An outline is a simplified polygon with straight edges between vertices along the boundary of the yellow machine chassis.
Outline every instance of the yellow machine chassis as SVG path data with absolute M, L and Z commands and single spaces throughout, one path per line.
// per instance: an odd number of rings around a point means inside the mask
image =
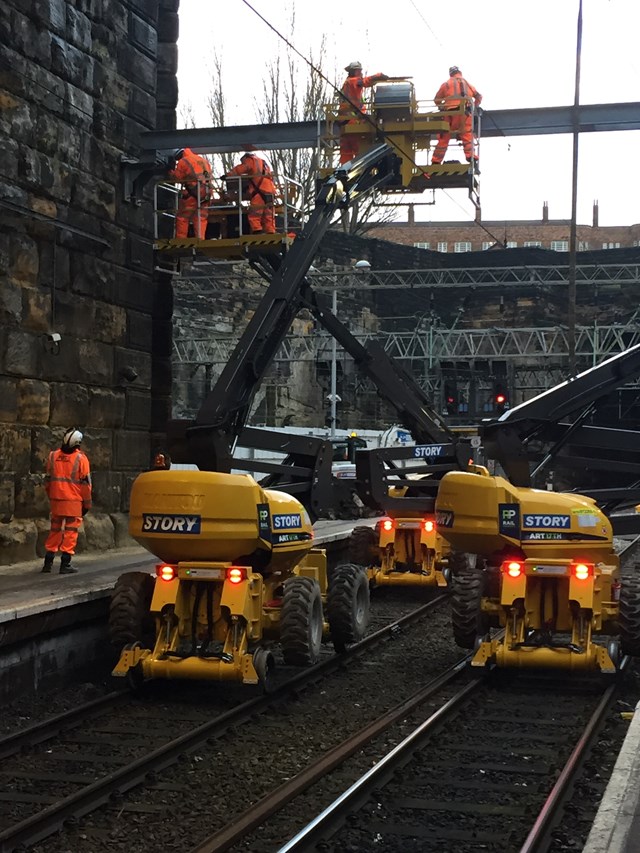
M 272 604 L 275 590 L 290 576 L 304 576 L 317 580 L 324 598 L 327 587 L 326 554 L 325 549 L 310 549 L 291 574 L 275 573 L 266 577 L 247 568 L 246 579 L 234 585 L 226 579 L 226 570 L 233 564 L 218 562 L 179 562 L 177 577 L 170 581 L 156 580 L 151 609 L 156 621 L 156 641 L 153 649 L 145 649 L 136 645 L 124 649 L 112 675 L 118 677 L 136 674 L 144 680 L 156 678 L 228 681 L 240 681 L 245 684 L 258 684 L 264 675 L 256 665 L 257 655 L 264 651 L 263 638 L 276 639 L 279 631 L 280 607 Z M 217 616 L 213 639 L 223 643 L 222 653 L 215 657 L 179 654 L 180 640 L 186 636 L 192 612 L 192 596 L 195 582 L 211 583 L 214 587 L 214 605 Z M 200 600 L 198 615 L 201 621 L 207 618 L 203 596 Z
M 592 577 L 587 580 L 578 580 L 569 573 L 567 560 L 548 558 L 541 560 L 532 558 L 525 561 L 523 573 L 515 579 L 503 574 L 500 602 L 482 599 L 482 611 L 498 616 L 505 630 L 503 636 L 484 640 L 479 643 L 471 662 L 472 666 L 485 666 L 491 662 L 499 667 L 520 668 L 553 668 L 575 670 L 598 670 L 609 675 L 617 670 L 607 648 L 594 642 L 593 635 L 600 632 L 617 617 L 618 603 L 609 600 L 613 581 L 618 577 L 618 566 L 597 565 Z M 547 645 L 533 646 L 523 645 L 529 628 L 539 629 L 537 618 L 554 597 L 559 611 L 558 632 L 570 634 L 570 648 L 555 647 Z
M 448 583 L 441 557 L 443 541 L 434 530 L 428 533 L 421 528 L 422 519 L 410 518 L 394 518 L 395 528 L 389 531 L 381 529 L 379 539 L 380 565 L 368 566 L 367 573 L 369 581 L 373 586 L 397 586 L 446 588 Z M 413 529 L 420 529 L 419 547 L 423 549 L 422 571 L 401 571 L 396 569 L 398 557 L 403 558 L 406 545 L 398 535 Z

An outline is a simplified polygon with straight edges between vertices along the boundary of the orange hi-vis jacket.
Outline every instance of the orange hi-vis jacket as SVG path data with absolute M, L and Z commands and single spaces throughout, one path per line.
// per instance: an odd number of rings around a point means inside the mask
M 183 155 L 176 165 L 175 169 L 169 173 L 172 179 L 183 184 L 183 197 L 190 196 L 197 200 L 199 194 L 201 203 L 210 201 L 212 190 L 211 184 L 212 174 L 210 163 L 203 157 L 195 153 L 190 148 L 185 148 Z
M 272 203 L 274 199 L 268 200 L 264 198 L 265 194 L 273 196 L 275 193 L 275 188 L 273 180 L 273 174 L 267 163 L 262 159 L 255 155 L 250 155 L 249 157 L 245 157 L 242 162 L 230 170 L 227 174 L 228 177 L 235 176 L 246 176 L 249 178 L 248 183 L 248 196 L 250 200 L 257 196 L 262 197 L 262 203 Z
M 83 509 L 90 510 L 92 501 L 92 489 L 89 460 L 85 454 L 77 448 L 70 453 L 66 453 L 59 449 L 49 453 L 46 466 L 45 489 L 50 501 L 52 516 L 81 517 Z
M 356 117 L 360 114 L 364 114 L 363 91 L 364 88 L 369 88 L 385 79 L 384 74 L 378 73 L 376 74 L 364 77 L 360 74 L 348 76 L 343 85 L 341 92 L 348 100 L 341 100 L 339 107 L 339 117 L 343 120 Z
M 434 98 L 436 105 L 447 110 L 452 110 L 458 108 L 464 98 L 472 98 L 477 106 L 482 102 L 482 95 L 469 83 L 463 78 L 461 72 L 457 72 L 442 84 L 438 90 Z

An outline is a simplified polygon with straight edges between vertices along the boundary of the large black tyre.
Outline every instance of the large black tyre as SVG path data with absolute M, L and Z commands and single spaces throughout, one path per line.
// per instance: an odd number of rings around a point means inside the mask
M 482 588 L 482 575 L 479 573 L 453 574 L 451 586 L 452 623 L 454 639 L 458 646 L 465 649 L 473 649 L 478 635 L 484 634 L 481 610 Z
M 349 539 L 348 545 L 349 563 L 358 565 L 366 568 L 379 563 L 378 537 L 372 528 L 364 526 L 359 526 L 354 528 Z
M 128 572 L 118 578 L 111 596 L 108 625 L 110 643 L 120 651 L 125 645 L 138 642 L 144 648 L 153 648 L 155 641 L 155 621 L 150 612 L 150 608 L 155 582 L 153 576 L 143 572 Z
M 473 574 L 474 569 L 470 562 L 468 553 L 452 550 L 448 553 L 447 562 L 449 573 L 449 577 L 452 578 L 456 576 Z
M 362 567 L 354 564 L 345 564 L 335 568 L 330 577 L 327 599 L 327 617 L 334 648 L 339 653 L 344 652 L 349 645 L 359 642 L 364 636 L 368 624 L 370 599 L 368 578 Z
M 640 656 L 640 577 L 623 577 L 621 585 L 619 607 L 619 618 L 621 650 L 622 654 L 636 657 Z
M 285 580 L 280 619 L 280 639 L 285 663 L 298 666 L 314 665 L 319 660 L 323 629 L 322 599 L 318 583 L 309 577 L 293 577 Z

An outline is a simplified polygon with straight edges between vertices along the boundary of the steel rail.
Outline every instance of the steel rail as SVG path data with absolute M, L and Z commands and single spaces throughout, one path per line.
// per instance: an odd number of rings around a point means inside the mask
M 332 832 L 333 826 L 342 824 L 348 812 L 360 807 L 374 789 L 384 786 L 400 766 L 409 761 L 424 740 L 431 735 L 433 729 L 443 722 L 451 711 L 471 693 L 485 682 L 488 673 L 484 673 L 471 681 L 430 716 L 399 744 L 387 754 L 383 758 L 279 850 L 278 853 L 298 853 L 310 850 Z
M 336 768 L 352 755 L 426 701 L 448 683 L 458 677 L 472 656 L 469 654 L 408 698 L 330 750 L 290 779 L 252 805 L 226 826 L 198 844 L 190 853 L 223 853 L 281 809 L 293 799 Z
M 141 783 L 150 773 L 161 771 L 209 739 L 214 737 L 264 711 L 287 696 L 342 668 L 346 662 L 360 657 L 371 647 L 394 635 L 403 628 L 418 620 L 447 599 L 447 595 L 440 595 L 403 617 L 371 634 L 339 655 L 335 655 L 296 675 L 268 694 L 244 702 L 237 706 L 88 785 L 0 833 L 0 853 L 9 853 L 22 845 L 34 844 L 57 831 L 70 819 L 78 819 L 108 802 L 113 796 L 121 794 Z
M 554 827 L 555 822 L 571 792 L 574 780 L 582 765 L 613 701 L 619 685 L 615 682 L 607 688 L 587 724 L 540 811 L 524 843 L 520 849 L 520 853 L 542 853 L 547 850 L 550 833 Z M 630 661 L 629 657 L 623 657 L 620 668 L 621 673 L 626 669 Z
M 18 752 L 26 747 L 35 745 L 53 737 L 64 729 L 78 725 L 88 718 L 107 710 L 131 698 L 131 693 L 127 691 L 115 691 L 66 711 L 48 719 L 34 724 L 0 738 L 0 759 L 5 758 Z

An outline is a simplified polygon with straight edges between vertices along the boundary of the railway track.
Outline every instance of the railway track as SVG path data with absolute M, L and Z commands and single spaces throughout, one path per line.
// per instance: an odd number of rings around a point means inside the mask
M 295 836 L 278 848 L 280 853 L 347 850 L 358 853 L 375 849 L 411 853 L 454 850 L 458 853 L 538 853 L 547 849 L 551 832 L 583 762 L 614 699 L 616 684 L 600 690 L 588 684 L 561 685 L 546 679 L 542 684 L 519 678 L 515 684 L 492 688 L 489 675 L 467 682 L 453 696 L 445 695 L 439 708 L 420 721 L 415 718 L 413 730 Z M 198 853 L 216 849 L 200 846 Z
M 66 824 L 104 807 L 134 815 L 166 811 L 168 806 L 153 803 L 172 783 L 158 781 L 158 774 L 184 757 L 213 750 L 218 752 L 243 734 L 269 730 L 269 718 L 284 713 L 306 693 L 320 695 L 321 691 L 307 691 L 314 685 L 355 666 L 366 669 L 374 664 L 373 648 L 383 657 L 398 644 L 386 642 L 410 633 L 446 600 L 441 595 L 371 634 L 341 657 L 329 653 L 317 666 L 291 676 L 292 670 L 286 672 L 272 694 L 246 699 L 247 689 L 219 691 L 217 698 L 210 685 L 201 696 L 195 687 L 181 685 L 182 701 L 162 700 L 161 685 L 152 692 L 151 702 L 123 693 L 109 695 L 0 739 L 0 755 L 4 756 L 0 777 L 4 781 L 0 793 L 0 851 L 4 853 L 47 839 L 45 850 L 55 850 L 56 838 L 49 838 Z M 74 851 L 95 850 L 106 840 L 101 830 L 90 840 L 78 837 L 71 846 Z M 144 782 L 140 803 L 130 802 L 123 796 Z M 69 842 L 61 840 L 61 849 L 69 850 Z M 260 717 L 260 723 L 246 725 Z M 172 787 L 181 790 L 180 783 Z

